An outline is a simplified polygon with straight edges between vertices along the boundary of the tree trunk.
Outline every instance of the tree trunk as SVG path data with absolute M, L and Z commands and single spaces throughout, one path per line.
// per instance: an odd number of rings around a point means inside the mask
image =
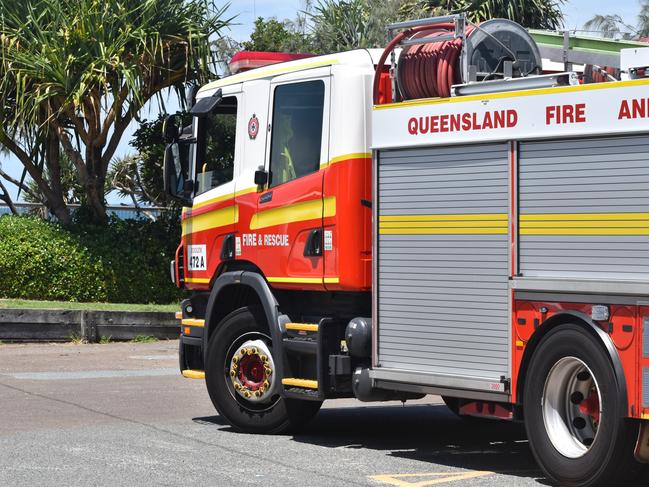
M 54 132 L 50 131 L 47 135 L 46 142 L 47 146 L 46 153 L 46 165 L 48 173 L 50 186 L 52 190 L 55 194 L 60 195 L 64 199 L 61 177 L 60 154 L 60 150 L 58 138 Z
M 58 136 L 51 130 L 47 135 L 46 141 L 47 145 L 46 152 L 46 165 L 49 177 L 49 182 L 54 198 L 47 200 L 47 204 L 50 210 L 63 225 L 69 225 L 71 222 L 71 215 L 66 203 L 61 180 L 60 151 Z
M 18 216 L 18 212 L 10 196 L 9 195 L 8 191 L 4 184 L 0 180 L 0 189 L 2 192 L 2 194 L 0 194 L 0 200 L 4 201 L 7 205 L 12 213 L 13 214 Z
M 71 224 L 71 215 L 67 206 L 62 198 L 57 198 L 54 202 L 48 199 L 47 204 L 50 210 L 55 216 L 61 224 L 66 225 L 66 226 Z
M 103 188 L 99 189 L 99 183 L 93 178 L 86 187 L 87 199 L 88 197 L 87 206 L 91 213 L 91 222 L 99 225 L 107 225 L 107 213 L 104 205 Z
M 62 224 L 67 225 L 71 223 L 71 217 L 62 195 L 54 192 L 48 183 L 44 176 L 43 169 L 34 164 L 29 155 L 12 139 L 7 136 L 4 132 L 0 131 L 0 142 L 21 161 L 28 173 L 37 185 L 41 194 L 45 200 L 47 206 Z

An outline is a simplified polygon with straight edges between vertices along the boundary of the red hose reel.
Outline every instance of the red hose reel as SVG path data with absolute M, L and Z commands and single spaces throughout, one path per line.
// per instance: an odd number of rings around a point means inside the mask
M 509 77 L 517 77 L 541 73 L 541 56 L 537 45 L 525 29 L 514 22 L 504 19 L 493 19 L 477 25 L 469 23 L 463 14 L 404 22 L 389 26 L 390 33 L 403 28 L 387 45 L 378 63 L 374 84 L 374 103 L 378 104 L 389 98 L 380 93 L 381 79 L 387 58 L 391 56 L 391 74 L 395 98 L 403 100 L 452 96 L 452 85 Z M 401 46 L 402 50 L 397 60 L 395 49 Z
M 413 45 L 404 48 L 399 59 L 397 74 L 399 88 L 404 99 L 411 99 L 435 97 L 451 97 L 451 86 L 462 82 L 459 65 L 463 39 L 458 37 L 452 40 Z M 448 35 L 452 30 L 437 27 L 434 31 L 422 31 L 415 34 L 413 38 L 424 39 L 431 39 Z M 474 26 L 468 26 L 465 31 L 466 36 L 474 30 Z M 453 29 L 455 25 L 449 24 Z

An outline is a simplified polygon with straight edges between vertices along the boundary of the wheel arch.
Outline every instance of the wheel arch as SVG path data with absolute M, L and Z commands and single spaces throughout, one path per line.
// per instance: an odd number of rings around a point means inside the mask
M 612 364 L 618 386 L 623 402 L 623 411 L 628 411 L 628 397 L 626 379 L 619 354 L 610 336 L 606 333 L 586 314 L 572 310 L 566 310 L 555 314 L 546 320 L 542 324 L 532 336 L 525 350 L 517 378 L 516 401 L 519 405 L 523 403 L 523 397 L 527 372 L 532 358 L 537 348 L 550 331 L 563 325 L 574 324 L 582 327 L 594 336 L 606 352 Z
M 278 326 L 278 319 L 279 315 L 278 304 L 267 282 L 261 274 L 253 271 L 243 270 L 222 272 L 214 281 L 206 307 L 203 340 L 203 350 L 204 360 L 207 361 L 207 355 L 209 339 L 217 329 L 220 322 L 230 313 L 244 306 L 260 306 L 265 316 L 273 341 L 280 340 L 280 332 Z

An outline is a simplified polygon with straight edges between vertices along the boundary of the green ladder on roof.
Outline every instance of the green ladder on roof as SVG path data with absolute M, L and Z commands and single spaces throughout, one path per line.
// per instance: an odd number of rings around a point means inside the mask
M 594 37 L 571 35 L 568 31 L 560 32 L 537 30 L 530 29 L 529 32 L 538 45 L 543 58 L 566 64 L 566 70 L 571 70 L 569 64 L 588 64 L 620 68 L 620 50 L 627 48 L 649 48 L 649 43 L 635 41 L 606 39 Z

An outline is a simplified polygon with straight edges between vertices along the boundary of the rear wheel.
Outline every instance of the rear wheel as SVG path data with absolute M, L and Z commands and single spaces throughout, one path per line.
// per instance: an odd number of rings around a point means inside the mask
M 537 461 L 551 481 L 570 486 L 600 486 L 623 485 L 623 481 L 633 475 L 639 466 L 632 456 L 638 425 L 625 417 L 624 398 L 618 386 L 611 361 L 600 343 L 586 330 L 576 325 L 565 325 L 551 331 L 539 346 L 531 361 L 524 393 L 525 423 L 530 446 Z
M 225 317 L 209 341 L 207 362 L 205 370 L 207 388 L 211 399 L 218 412 L 234 427 L 240 430 L 253 433 L 278 433 L 301 426 L 317 413 L 322 403 L 318 401 L 308 401 L 285 399 L 279 395 L 281 385 L 276 375 L 275 362 L 278 358 L 273 357 L 272 343 L 269 332 L 264 324 L 264 315 L 259 308 L 243 307 Z

